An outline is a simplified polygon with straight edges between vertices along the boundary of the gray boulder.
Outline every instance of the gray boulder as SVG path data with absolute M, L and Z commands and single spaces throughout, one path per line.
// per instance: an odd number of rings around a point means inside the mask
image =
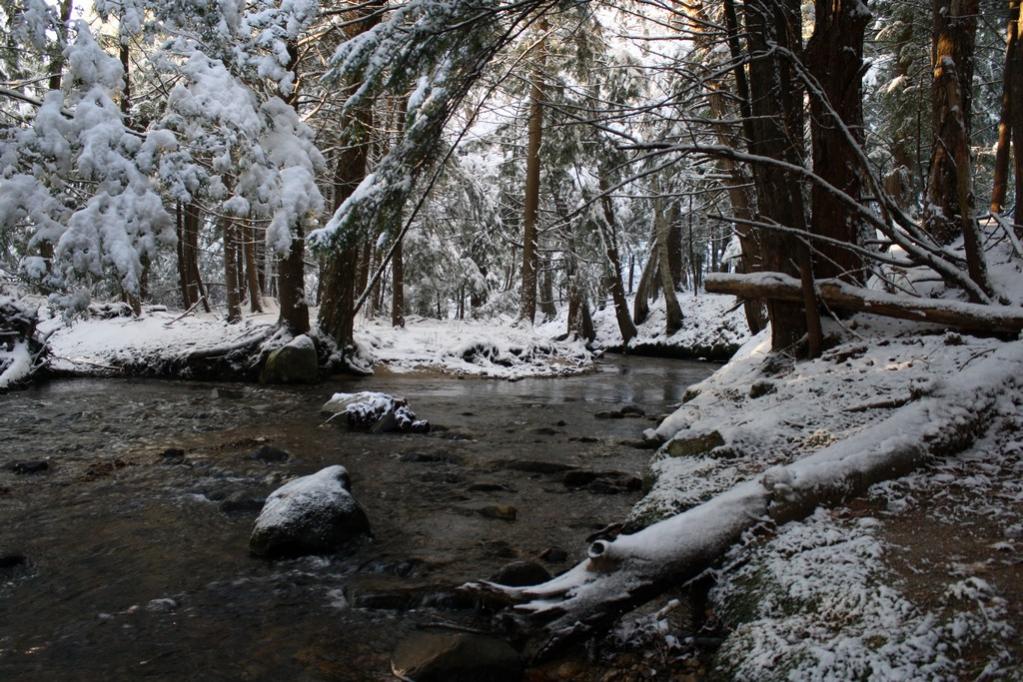
M 267 358 L 260 376 L 260 382 L 274 384 L 301 383 L 316 383 L 319 379 L 319 369 L 318 358 L 315 345 L 312 339 L 306 335 L 300 335 L 284 346 L 271 352 Z
M 336 551 L 348 541 L 360 535 L 369 533 L 369 523 L 364 511 L 350 492 L 350 480 L 343 466 L 333 465 L 313 474 L 295 479 L 274 491 L 267 499 L 256 521 L 250 540 L 250 550 L 255 555 L 269 558 L 298 556 L 310 554 L 329 553 Z
M 364 431 L 372 433 L 400 432 L 405 433 L 427 433 L 431 427 L 427 421 L 418 419 L 413 411 L 409 408 L 405 399 L 382 393 L 365 391 L 354 393 L 336 393 L 321 407 L 321 413 L 330 415 L 330 419 L 353 431 Z

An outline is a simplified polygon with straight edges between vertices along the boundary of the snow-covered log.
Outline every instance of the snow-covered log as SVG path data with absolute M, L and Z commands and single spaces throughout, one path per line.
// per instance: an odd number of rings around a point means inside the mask
M 857 312 L 863 312 L 902 319 L 939 324 L 964 330 L 985 333 L 1005 333 L 1016 334 L 1023 330 L 1023 308 L 903 296 L 857 287 L 838 280 L 826 279 L 816 281 L 819 299 L 828 307 Z M 708 274 L 705 283 L 707 292 L 734 295 L 744 299 L 769 299 L 801 302 L 802 292 L 799 279 L 779 273 L 763 272 L 750 274 Z
M 466 588 L 513 606 L 514 622 L 536 638 L 535 657 L 544 658 L 577 638 L 590 636 L 610 626 L 621 614 L 653 598 L 670 586 L 682 584 L 711 568 L 744 533 L 759 526 L 778 524 L 806 517 L 818 506 L 837 503 L 866 491 L 872 484 L 904 475 L 935 455 L 953 453 L 969 445 L 989 425 L 997 399 L 1016 385 L 1023 369 L 1023 350 L 1019 343 L 1007 343 L 985 358 L 976 361 L 955 378 L 955 384 L 936 384 L 930 395 L 897 410 L 873 428 L 788 465 L 777 466 L 714 497 L 700 505 L 629 535 L 622 535 L 612 541 L 600 540 L 589 546 L 588 558 L 566 573 L 538 586 L 512 587 L 486 582 L 470 583 Z

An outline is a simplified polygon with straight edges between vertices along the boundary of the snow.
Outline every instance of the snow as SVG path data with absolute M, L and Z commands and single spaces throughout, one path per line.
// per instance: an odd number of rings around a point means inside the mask
M 312 474 L 294 479 L 274 491 L 267 499 L 255 523 L 254 534 L 270 528 L 287 526 L 307 517 L 314 516 L 319 509 L 339 509 L 346 512 L 354 511 L 357 505 L 349 490 L 349 477 L 346 469 L 339 465 L 332 465 Z
M 32 370 L 32 358 L 27 341 L 19 340 L 12 344 L 11 349 L 6 349 L 0 343 L 0 390 L 5 389 L 27 378 Z
M 628 349 L 680 354 L 695 357 L 727 357 L 749 339 L 750 334 L 742 307 L 737 307 L 735 297 L 701 292 L 680 292 L 678 298 L 684 316 L 682 328 L 670 336 L 666 334 L 663 295 L 650 302 L 649 317 L 636 327 L 638 334 L 628 343 Z M 622 348 L 622 338 L 613 306 L 609 301 L 603 308 L 593 312 L 596 347 L 608 349 Z M 553 322 L 542 326 L 544 330 L 553 335 L 556 329 L 564 331 L 566 310 Z M 632 297 L 629 298 L 631 313 Z
M 398 373 L 431 371 L 466 376 L 517 379 L 534 376 L 562 376 L 592 370 L 595 356 L 579 341 L 557 341 L 546 336 L 543 329 L 516 324 L 510 317 L 491 320 L 438 320 L 410 316 L 402 329 L 380 320 L 358 320 L 354 335 L 363 355 L 374 365 Z M 108 373 L 121 367 L 158 366 L 192 351 L 232 346 L 270 332 L 277 319 L 277 312 L 269 308 L 266 313 L 249 315 L 241 325 L 229 325 L 217 315 L 197 312 L 180 319 L 181 312 L 146 312 L 141 318 L 87 319 L 68 322 L 52 315 L 39 326 L 43 333 L 54 332 L 49 341 L 55 370 L 85 374 Z
M 517 323 L 510 316 L 487 320 L 438 320 L 410 316 L 404 328 L 393 328 L 386 322 L 372 320 L 357 326 L 355 336 L 357 343 L 378 363 L 385 365 L 390 371 L 402 373 L 425 370 L 461 375 L 509 379 L 518 379 L 530 376 L 559 376 L 589 371 L 593 366 L 593 355 L 579 340 L 557 341 L 550 336 L 554 329 L 544 326 L 535 328 Z

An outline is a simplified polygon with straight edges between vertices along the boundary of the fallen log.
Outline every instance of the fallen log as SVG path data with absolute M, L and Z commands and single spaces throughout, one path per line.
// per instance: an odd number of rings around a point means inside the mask
M 854 286 L 836 279 L 816 280 L 819 300 L 830 308 L 855 312 L 861 312 L 915 321 L 933 323 L 962 330 L 990 334 L 998 333 L 1017 334 L 1023 329 L 1023 308 L 1016 306 L 1006 306 L 896 295 Z M 779 273 L 764 272 L 747 274 L 708 274 L 705 281 L 706 292 L 734 295 L 743 299 L 769 299 L 798 302 L 802 301 L 802 291 L 798 279 Z
M 1018 344 L 1007 344 L 927 397 L 894 411 L 888 418 L 855 436 L 832 445 L 791 464 L 775 466 L 693 508 L 634 533 L 592 543 L 586 560 L 546 583 L 528 587 L 510 587 L 484 581 L 466 584 L 463 588 L 511 607 L 511 623 L 531 641 L 531 653 L 535 660 L 547 659 L 569 644 L 608 629 L 624 613 L 647 602 L 669 588 L 690 581 L 716 565 L 730 547 L 751 529 L 805 518 L 819 506 L 835 504 L 865 492 L 872 484 L 905 475 L 936 455 L 953 454 L 967 447 L 985 430 L 996 412 L 995 404 L 1007 390 L 1016 389 L 1023 364 L 1023 351 Z

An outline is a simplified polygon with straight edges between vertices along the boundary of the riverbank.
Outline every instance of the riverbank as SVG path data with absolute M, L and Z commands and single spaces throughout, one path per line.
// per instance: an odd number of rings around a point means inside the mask
M 359 319 L 354 335 L 360 352 L 350 361 L 363 371 L 381 367 L 392 373 L 439 373 L 457 376 L 518 380 L 529 377 L 565 376 L 593 371 L 595 357 L 605 350 L 647 356 L 725 362 L 749 336 L 741 310 L 736 310 L 733 297 L 702 294 L 697 296 L 683 295 L 686 315 L 682 329 L 670 336 L 664 335 L 663 301 L 653 302 L 649 318 L 638 327 L 640 334 L 624 347 L 610 306 L 594 314 L 596 340 L 590 345 L 575 337 L 565 338 L 563 320 L 557 319 L 530 327 L 507 315 L 484 320 L 442 320 L 409 316 L 404 327 L 396 328 L 381 319 Z M 61 376 L 139 376 L 254 381 L 259 377 L 259 356 L 289 340 L 275 334 L 276 310 L 247 315 L 239 324 L 227 324 L 220 315 L 198 312 L 186 314 L 157 307 L 146 309 L 141 317 L 117 316 L 66 321 L 41 307 L 40 332 L 48 336 L 51 372 Z
M 39 327 L 50 335 L 51 371 L 64 376 L 122 375 L 191 378 L 255 380 L 260 373 L 255 361 L 262 346 L 283 345 L 287 340 L 273 337 L 277 314 L 273 311 L 247 316 L 241 323 L 230 325 L 214 314 L 187 314 L 151 309 L 138 318 L 120 317 L 66 321 L 48 316 Z M 532 329 L 506 317 L 483 321 L 435 320 L 411 316 L 403 329 L 377 320 L 360 321 L 354 335 L 359 346 L 358 365 L 368 371 L 380 366 L 395 374 L 421 372 L 516 380 L 528 377 L 564 376 L 592 371 L 595 356 L 579 339 L 560 340 L 545 335 L 542 328 Z M 214 357 L 220 364 L 205 361 Z
M 716 644 L 699 653 L 665 617 L 648 616 L 642 632 L 659 647 L 675 652 L 677 663 L 696 660 L 723 679 L 1011 679 L 1023 673 L 1023 648 L 1017 633 L 1023 631 L 1023 415 L 1023 386 L 1013 379 L 1023 365 L 1023 344 L 942 331 L 930 326 L 859 315 L 841 324 L 828 322 L 829 349 L 818 360 L 799 362 L 769 352 L 766 333 L 750 340 L 729 364 L 687 392 L 684 405 L 645 435 L 664 443 L 653 458 L 653 489 L 635 506 L 625 529 L 635 530 L 712 501 L 744 482 L 783 476 L 784 468 L 827 452 L 858 458 L 874 447 L 878 457 L 893 457 L 900 452 L 933 452 L 909 475 L 875 485 L 834 507 L 823 496 L 817 511 L 804 520 L 753 527 L 714 569 L 703 636 Z M 844 464 L 835 459 L 812 475 L 841 477 Z

